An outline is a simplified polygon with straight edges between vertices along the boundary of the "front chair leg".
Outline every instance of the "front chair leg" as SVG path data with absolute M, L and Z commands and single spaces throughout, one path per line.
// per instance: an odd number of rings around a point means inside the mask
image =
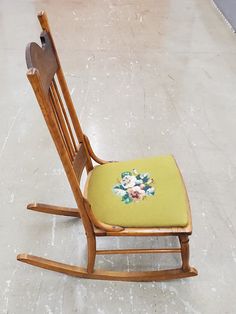
M 96 238 L 93 236 L 88 236 L 87 234 L 87 252 L 88 250 L 87 271 L 89 273 L 93 273 L 94 271 L 94 267 L 96 255 Z
M 182 266 L 183 271 L 188 271 L 190 270 L 189 259 L 189 240 L 187 235 L 182 235 L 178 237 L 180 238 L 179 239 L 181 247 Z
M 52 205 L 45 204 L 39 203 L 31 203 L 27 205 L 27 209 L 40 212 L 57 215 L 68 216 L 76 217 L 80 218 L 80 214 L 78 208 L 71 208 L 63 207 Z

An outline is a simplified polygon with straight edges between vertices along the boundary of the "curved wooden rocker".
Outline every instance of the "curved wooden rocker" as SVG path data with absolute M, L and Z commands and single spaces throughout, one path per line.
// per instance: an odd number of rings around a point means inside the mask
M 31 84 L 63 165 L 77 204 L 78 208 L 69 208 L 39 203 L 29 204 L 28 209 L 45 213 L 76 217 L 81 219 L 86 232 L 88 251 L 87 268 L 73 266 L 26 254 L 20 254 L 16 257 L 19 261 L 43 268 L 83 278 L 110 280 L 135 281 L 148 281 L 169 280 L 188 277 L 197 275 L 197 270 L 189 266 L 189 241 L 188 237 L 192 231 L 191 215 L 187 196 L 181 176 L 172 156 L 154 158 L 142 161 L 118 162 L 107 162 L 97 157 L 92 149 L 88 138 L 82 131 L 65 79 L 51 33 L 45 11 L 37 15 L 43 30 L 41 37 L 42 48 L 35 43 L 28 44 L 26 51 L 26 60 L 28 68 L 27 76 Z M 182 258 L 182 264 L 180 268 L 154 271 L 128 272 L 119 272 L 94 269 L 96 254 L 142 254 L 144 253 L 180 253 Z M 132 249 L 96 250 L 96 237 L 102 236 L 174 236 L 179 238 L 180 247 L 174 247 L 151 249 Z M 116 179 L 120 170 L 124 171 L 128 167 L 134 166 L 142 167 L 144 165 L 159 177 L 160 185 L 167 182 L 169 199 L 165 197 L 165 189 L 158 195 L 154 195 L 155 181 L 149 178 L 147 174 L 136 174 L 135 188 L 129 186 L 135 175 L 123 171 L 123 183 L 113 188 L 117 195 L 113 194 L 110 185 L 110 179 Z M 80 188 L 81 175 L 85 167 L 88 174 L 84 195 Z M 168 204 L 170 197 L 175 197 L 174 202 Z M 92 160 L 99 165 L 94 168 Z M 99 188 L 99 197 L 96 195 Z M 106 193 L 110 194 L 107 198 Z

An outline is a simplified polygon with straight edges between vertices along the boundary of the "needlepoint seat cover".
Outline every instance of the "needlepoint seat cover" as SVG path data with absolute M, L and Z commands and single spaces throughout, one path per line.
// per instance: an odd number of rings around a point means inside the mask
M 87 184 L 87 196 L 94 214 L 98 220 L 107 224 L 125 227 L 185 227 L 188 223 L 189 204 L 183 180 L 174 158 L 170 155 L 137 160 L 120 162 L 109 163 L 95 167 L 90 174 Z

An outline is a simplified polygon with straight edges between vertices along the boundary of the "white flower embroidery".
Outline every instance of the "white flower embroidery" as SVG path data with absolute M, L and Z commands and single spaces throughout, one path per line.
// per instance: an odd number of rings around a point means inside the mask
M 119 180 L 119 184 L 116 184 L 113 188 L 113 192 L 120 197 L 122 201 L 126 204 L 128 204 L 132 202 L 137 202 L 144 199 L 147 196 L 152 196 L 155 194 L 155 190 L 153 186 L 151 184 L 153 183 L 153 179 L 151 179 L 149 174 L 147 173 L 139 174 L 136 169 L 133 169 L 132 172 L 128 171 L 122 173 L 121 176 L 121 180 Z

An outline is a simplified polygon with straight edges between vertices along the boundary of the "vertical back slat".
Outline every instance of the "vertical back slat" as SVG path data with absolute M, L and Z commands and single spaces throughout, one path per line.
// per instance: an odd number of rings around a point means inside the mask
M 55 98 L 50 89 L 49 92 L 49 96 L 48 94 L 49 105 L 51 105 L 52 111 L 54 115 L 55 122 L 58 128 L 59 135 L 61 139 L 64 144 L 64 147 L 66 151 L 71 162 L 73 161 L 73 156 L 70 151 L 65 138 L 62 128 L 60 124 L 60 122 L 57 111 L 55 105 Z
M 50 89 L 50 93 L 51 97 L 53 100 L 53 104 L 58 120 L 59 125 L 63 135 L 64 141 L 65 141 L 68 152 L 71 158 L 71 160 L 73 160 L 75 153 L 75 151 L 73 147 L 73 143 L 70 136 L 67 125 L 66 124 L 65 118 L 63 114 L 61 106 L 54 86 L 51 83 Z
M 77 149 L 76 144 L 72 130 L 69 120 L 67 116 L 67 114 L 64 106 L 63 103 L 61 96 L 56 83 L 54 78 L 52 83 L 55 89 L 56 93 L 58 97 L 59 102 L 61 106 L 62 111 L 65 119 L 70 136 L 72 141 L 75 152 Z
M 74 160 L 72 164 L 73 166 L 73 168 L 79 181 L 80 181 L 82 173 L 86 164 L 87 160 L 87 158 L 85 148 L 83 143 L 80 143 L 78 147 L 78 149 Z

